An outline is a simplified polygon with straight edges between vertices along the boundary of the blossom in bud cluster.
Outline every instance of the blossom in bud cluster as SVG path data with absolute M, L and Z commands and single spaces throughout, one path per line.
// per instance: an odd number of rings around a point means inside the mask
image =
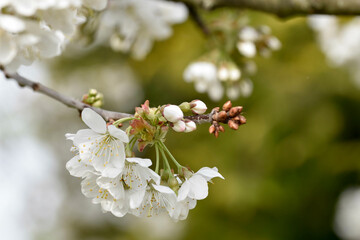
M 109 43 L 112 49 L 119 52 L 130 53 L 136 59 L 144 59 L 151 50 L 154 40 L 163 40 L 169 38 L 172 34 L 172 30 L 171 25 L 184 22 L 187 19 L 188 13 L 186 6 L 182 3 L 159 0 L 122 0 L 120 1 L 110 1 L 108 8 L 101 17 L 97 41 L 103 43 Z
M 207 108 L 206 104 L 203 101 L 199 100 L 192 100 L 194 101 L 190 102 L 190 107 L 193 113 L 198 114 L 204 114 L 206 112 Z
M 182 120 L 180 120 L 174 123 L 173 124 L 172 129 L 177 132 L 184 132 L 186 129 L 186 123 Z
M 168 105 L 166 106 L 165 106 L 162 113 L 166 120 L 168 120 L 170 122 L 175 123 L 182 119 L 183 119 L 184 115 L 182 111 L 179 106 L 173 105 Z
M 185 69 L 184 73 L 184 77 L 185 81 L 190 82 L 194 82 L 196 90 L 201 93 L 208 92 L 209 97 L 214 101 L 218 101 L 223 97 L 224 91 L 229 99 L 235 99 L 241 96 L 246 97 L 250 96 L 252 92 L 252 82 L 247 78 L 242 78 L 242 72 L 239 68 L 235 63 L 230 61 L 226 61 L 219 64 L 218 66 L 212 63 L 208 62 L 196 62 L 191 64 Z M 191 108 L 194 113 L 201 114 L 201 109 L 199 112 Z
M 195 173 L 191 170 L 183 167 L 178 163 L 163 142 L 167 129 L 161 130 L 171 124 L 174 130 L 182 132 L 190 132 L 196 129 L 196 124 L 192 120 L 175 118 L 176 122 L 168 124 L 157 108 L 150 108 L 148 100 L 140 108 L 136 108 L 136 113 L 133 117 L 120 119 L 108 125 L 101 116 L 89 108 L 83 110 L 81 116 L 83 121 L 91 129 L 83 129 L 74 134 L 66 134 L 66 138 L 74 143 L 70 150 L 76 155 L 66 163 L 66 167 L 72 176 L 82 178 L 81 187 L 81 192 L 95 204 L 99 204 L 103 212 L 111 212 L 114 216 L 121 217 L 130 214 L 140 217 L 149 217 L 165 213 L 175 221 L 186 219 L 190 210 L 196 206 L 197 201 L 206 198 L 208 194 L 208 182 L 215 177 L 223 178 L 216 168 L 203 168 Z M 140 144 L 149 140 L 149 145 L 155 145 L 157 157 L 155 171 L 151 170 L 152 160 L 134 157 L 133 147 L 136 140 Z M 163 108 L 163 115 L 174 117 L 174 113 L 179 112 L 179 107 L 171 104 Z M 127 131 L 125 132 L 116 127 L 125 120 L 132 121 Z M 178 173 L 174 173 L 165 154 L 175 163 L 178 169 Z M 163 159 L 164 169 L 159 169 L 159 151 Z M 96 96 L 98 92 L 90 89 L 88 96 Z M 203 107 L 202 102 L 198 100 L 194 104 Z M 146 137 L 145 132 L 152 133 Z M 128 133 L 132 138 L 129 142 Z M 155 128 L 158 124 L 163 126 Z
M 190 120 L 185 120 L 185 128 L 184 132 L 191 132 L 196 130 L 196 123 Z
M 74 34 L 78 25 L 86 20 L 81 11 L 83 7 L 91 8 L 95 10 L 103 10 L 107 4 L 107 0 L 65 0 L 61 1 L 47 0 L 32 0 L 22 1 L 4 0 L 0 2 L 0 40 L 1 44 L 0 51 L 0 65 L 3 65 L 8 72 L 16 72 L 21 65 L 28 65 L 37 59 L 50 58 L 60 55 L 65 45 Z
M 211 181 L 212 178 L 217 177 L 224 179 L 224 177 L 219 173 L 217 168 L 216 167 L 212 168 L 204 167 L 197 172 L 189 177 L 185 177 L 185 181 L 182 184 L 179 190 L 177 200 L 180 201 L 184 200 L 187 198 L 199 200 L 201 200 L 207 197 L 208 195 L 208 187 L 207 182 Z

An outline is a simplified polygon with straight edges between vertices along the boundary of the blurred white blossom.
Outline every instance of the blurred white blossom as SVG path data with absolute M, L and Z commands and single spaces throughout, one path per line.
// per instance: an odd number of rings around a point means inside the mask
M 360 239 L 360 188 L 349 188 L 342 193 L 338 201 L 336 209 L 334 227 L 336 232 L 342 239 L 347 240 L 356 240 Z
M 187 18 L 187 9 L 185 5 L 181 3 L 171 2 L 160 0 L 111 0 L 107 9 L 103 14 L 100 21 L 98 36 L 98 41 L 103 42 L 109 42 L 113 50 L 132 54 L 131 55 L 137 59 L 143 59 L 150 51 L 155 40 L 163 40 L 169 38 L 172 34 L 172 29 L 170 25 L 184 22 Z
M 29 65 L 37 59 L 50 58 L 60 55 L 67 41 L 75 32 L 77 26 L 86 19 L 80 14 L 80 10 L 83 6 L 83 0 L 65 0 L 61 1 L 51 0 L 30 0 L 26 1 L 20 0 L 1 0 L 0 5 L 0 65 L 2 65 L 10 72 L 14 72 L 22 65 Z M 88 7 L 91 7 L 98 10 L 103 9 L 106 5 L 107 0 L 84 0 L 84 4 Z
M 337 17 L 332 16 L 312 15 L 308 20 L 310 27 L 316 32 L 319 45 L 331 64 L 337 66 L 346 66 L 352 74 L 356 84 L 360 87 L 360 38 L 360 17 L 355 17 L 345 23 L 341 24 Z

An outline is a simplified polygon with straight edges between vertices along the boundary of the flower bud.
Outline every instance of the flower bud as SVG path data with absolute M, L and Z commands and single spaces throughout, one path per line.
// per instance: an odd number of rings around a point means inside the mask
M 229 127 L 234 130 L 237 130 L 239 126 L 239 125 L 232 120 L 229 120 L 228 123 Z
M 228 111 L 232 108 L 232 104 L 230 100 L 226 102 L 222 107 L 223 110 L 227 112 Z
M 202 114 L 206 112 L 207 108 L 206 104 L 203 101 L 199 100 L 194 100 L 190 103 L 191 109 L 195 114 Z
M 179 188 L 179 183 L 176 178 L 177 177 L 171 176 L 170 176 L 167 183 L 168 183 L 168 186 L 175 191 L 177 191 Z
M 183 113 L 179 107 L 175 105 L 167 105 L 163 110 L 163 115 L 165 118 L 167 120 L 174 123 L 179 121 L 180 120 L 184 117 Z
M 97 108 L 101 108 L 103 104 L 101 100 L 99 100 L 95 101 L 92 105 L 92 106 Z
M 217 122 L 224 122 L 227 118 L 227 113 L 224 111 L 220 111 L 218 114 L 217 120 L 219 121 Z
M 226 66 L 223 66 L 219 67 L 219 68 L 217 72 L 217 76 L 220 81 L 226 81 L 230 78 L 229 77 L 230 74 L 228 68 Z
M 186 125 L 184 121 L 180 120 L 180 121 L 173 123 L 172 129 L 177 132 L 184 132 L 186 129 Z
M 209 133 L 211 134 L 215 132 L 216 131 L 216 127 L 213 125 L 212 124 L 209 128 Z
M 241 71 L 236 67 L 232 68 L 229 72 L 229 79 L 232 81 L 236 81 L 240 79 L 241 75 Z
M 89 91 L 89 95 L 92 96 L 94 96 L 94 98 L 97 94 L 98 93 L 96 89 L 90 89 Z
M 185 122 L 185 127 L 186 125 L 185 132 L 191 132 L 195 130 L 196 130 L 196 126 L 195 122 L 189 120 Z
M 179 105 L 180 109 L 184 112 L 188 112 L 191 108 L 191 104 L 187 102 L 184 102 Z
M 241 115 L 240 118 L 240 124 L 246 124 L 246 118 L 245 117 Z

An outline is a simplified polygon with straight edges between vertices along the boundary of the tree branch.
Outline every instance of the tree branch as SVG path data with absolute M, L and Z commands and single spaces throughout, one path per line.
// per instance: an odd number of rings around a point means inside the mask
M 115 120 L 127 117 L 131 117 L 132 115 L 127 113 L 123 113 L 111 111 L 93 107 L 78 100 L 71 98 L 45 86 L 40 83 L 34 82 L 30 80 L 23 77 L 16 73 L 14 74 L 10 74 L 1 69 L 4 73 L 6 78 L 14 80 L 18 83 L 20 87 L 27 87 L 33 89 L 33 91 L 41 93 L 62 103 L 69 107 L 77 109 L 81 111 L 85 108 L 90 108 L 96 112 L 100 115 L 107 121 L 110 119 L 114 119 Z
M 274 14 L 280 17 L 286 17 L 298 15 L 320 14 L 339 15 L 360 15 L 360 0 L 181 0 L 184 2 L 195 4 L 207 9 L 212 9 L 220 7 L 232 7 L 245 8 Z
M 53 99 L 58 101 L 71 108 L 77 109 L 77 110 L 81 111 L 85 108 L 90 108 L 96 112 L 100 115 L 107 121 L 111 119 L 116 120 L 123 118 L 132 117 L 132 114 L 110 111 L 94 107 L 84 103 L 80 101 L 64 95 L 52 89 L 47 87 L 40 83 L 32 81 L 26 78 L 21 76 L 17 73 L 13 74 L 7 73 L 0 65 L 0 71 L 2 71 L 7 79 L 16 81 L 20 87 L 27 87 L 33 89 L 33 91 L 41 93 Z M 187 116 L 184 118 L 194 121 L 196 124 L 209 123 L 211 122 L 212 113 L 208 114 L 191 116 Z

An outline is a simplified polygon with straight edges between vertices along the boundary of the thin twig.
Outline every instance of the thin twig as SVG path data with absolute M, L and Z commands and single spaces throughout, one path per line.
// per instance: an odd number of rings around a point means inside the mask
M 186 5 L 189 11 L 189 13 L 192 18 L 202 31 L 206 37 L 211 35 L 211 31 L 210 30 L 205 23 L 199 14 L 196 8 L 193 4 L 187 3 L 186 4 Z
M 23 77 L 16 73 L 12 74 L 8 73 L 0 66 L 0 71 L 2 71 L 7 79 L 13 80 L 17 82 L 20 87 L 27 87 L 33 89 L 33 91 L 41 93 L 53 99 L 58 101 L 71 108 L 77 109 L 77 110 L 81 111 L 85 108 L 90 108 L 96 112 L 100 115 L 107 121 L 111 119 L 116 120 L 120 119 L 125 118 L 133 117 L 133 115 L 128 113 L 124 113 L 106 110 L 99 108 L 94 107 L 73 98 L 64 95 L 48 87 L 47 87 L 40 83 L 32 81 L 24 77 Z M 196 124 L 209 123 L 211 122 L 211 113 L 206 115 L 200 115 L 190 116 L 184 117 L 191 120 L 195 122 Z
M 23 77 L 16 73 L 14 74 L 10 74 L 3 71 L 6 78 L 14 80 L 18 83 L 20 87 L 27 87 L 32 89 L 36 92 L 41 93 L 62 103 L 71 108 L 77 109 L 81 111 L 85 108 L 90 108 L 96 112 L 100 115 L 107 121 L 111 119 L 116 120 L 122 118 L 131 117 L 132 115 L 127 113 L 115 112 L 93 107 L 80 101 L 64 95 L 52 89 L 47 87 L 40 83 L 34 82 L 28 79 Z
M 302 15 L 320 14 L 337 15 L 349 15 L 355 16 L 360 14 L 360 0 L 173 0 L 196 5 L 204 8 L 210 10 L 221 7 L 228 7 L 233 8 L 235 7 L 243 9 L 250 9 L 274 14 L 280 17 L 288 17 Z

